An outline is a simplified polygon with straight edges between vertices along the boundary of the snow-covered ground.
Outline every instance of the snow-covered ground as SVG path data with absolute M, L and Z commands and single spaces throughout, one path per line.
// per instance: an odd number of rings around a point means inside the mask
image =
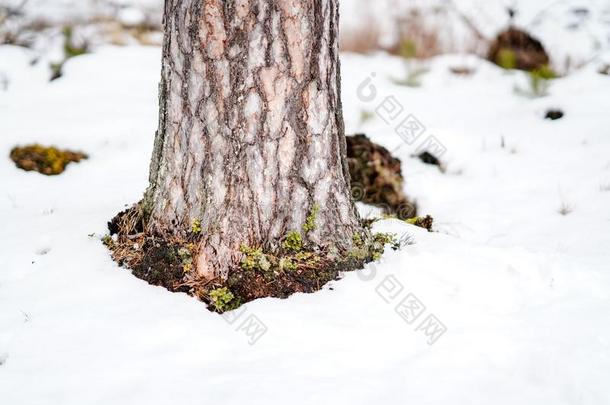
M 315 294 L 254 301 L 223 318 L 193 298 L 146 284 L 115 264 L 98 238 L 106 232 L 106 221 L 125 206 L 138 200 L 147 184 L 148 167 L 156 125 L 160 48 L 104 46 L 67 62 L 63 77 L 49 84 L 48 60 L 31 63 L 36 54 L 18 47 L 0 46 L 0 80 L 4 74 L 8 87 L 0 87 L 0 311 L 0 403 L 5 404 L 276 404 L 313 404 L 603 404 L 610 403 L 610 209 L 610 77 L 596 73 L 610 55 L 603 51 L 593 63 L 551 84 L 548 97 L 529 99 L 514 92 L 515 86 L 527 87 L 524 73 L 508 73 L 473 56 L 449 55 L 430 60 L 420 88 L 399 87 L 391 80 L 405 75 L 401 60 L 384 55 L 369 56 L 343 55 L 343 104 L 348 133 L 365 132 L 402 158 L 407 193 L 418 200 L 421 212 L 436 217 L 436 234 L 391 219 L 378 224 L 379 230 L 411 235 L 416 243 L 397 252 L 388 250 L 382 262 L 346 276 Z M 86 151 L 91 157 L 54 178 L 16 169 L 7 156 L 14 145 L 37 142 Z M 427 139 L 437 139 L 446 171 L 422 163 L 411 156 Z M 427 128 L 410 146 L 393 129 L 411 113 Z M 374 112 L 384 100 L 401 112 L 393 120 L 383 107 L 371 121 L 361 122 L 362 111 Z M 542 119 L 548 108 L 562 108 L 566 117 L 555 122 Z M 406 312 L 403 300 L 416 297 L 424 311 Z M 451 67 L 469 67 L 475 73 L 462 77 L 449 72 Z

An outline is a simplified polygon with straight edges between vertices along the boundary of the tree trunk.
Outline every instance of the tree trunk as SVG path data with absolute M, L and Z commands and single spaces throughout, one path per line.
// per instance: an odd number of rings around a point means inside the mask
M 287 233 L 298 230 L 308 246 L 345 252 L 352 248 L 353 235 L 362 229 L 350 192 L 341 102 L 338 45 L 338 0 L 166 0 L 164 15 L 165 32 L 160 89 L 160 114 L 150 171 L 150 184 L 143 201 L 147 231 L 166 236 L 187 235 L 194 221 L 201 221 L 201 233 L 195 264 L 199 276 L 225 278 L 240 263 L 240 245 L 262 247 L 268 251 L 277 251 Z M 305 220 L 317 205 L 319 209 L 313 230 L 304 229 Z

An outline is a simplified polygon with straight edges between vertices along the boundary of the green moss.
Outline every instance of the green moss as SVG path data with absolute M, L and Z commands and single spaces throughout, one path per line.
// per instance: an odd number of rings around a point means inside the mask
M 318 204 L 314 204 L 309 214 L 306 219 L 305 223 L 303 226 L 303 231 L 306 233 L 312 231 L 316 229 L 316 223 L 317 215 L 319 212 L 320 208 Z
M 240 305 L 240 301 L 235 296 L 227 287 L 221 287 L 213 290 L 209 292 L 210 303 L 214 308 L 217 312 L 223 312 L 231 310 L 236 308 Z
M 503 68 L 509 70 L 517 68 L 517 57 L 514 51 L 507 48 L 503 48 L 499 50 L 497 55 L 496 62 L 499 66 Z
M 349 257 L 361 261 L 371 260 L 376 261 L 382 257 L 386 245 L 391 244 L 393 249 L 395 249 L 399 246 L 399 242 L 394 234 L 386 233 L 376 233 L 364 240 L 360 235 L 354 237 L 354 243 L 355 247 L 349 252 Z
M 377 233 L 373 235 L 371 246 L 370 244 L 371 258 L 375 261 L 380 259 L 385 249 L 385 246 L 389 244 L 394 248 L 398 245 L 399 242 L 394 234 L 386 233 Z
M 405 220 L 407 223 L 426 229 L 430 232 L 432 232 L 433 221 L 434 221 L 432 217 L 428 215 L 424 217 L 415 216 L 417 217 L 410 218 Z
M 114 241 L 110 235 L 106 235 L 101 238 L 102 242 L 106 247 L 111 248 L 114 246 Z
M 171 263 L 175 262 L 180 259 L 178 259 L 178 258 L 176 249 L 167 249 L 166 256 L 167 261 Z
M 549 80 L 554 79 L 558 77 L 557 73 L 548 65 L 544 65 L 536 69 L 531 72 L 532 75 L 544 80 Z
M 401 42 L 399 51 L 401 56 L 406 59 L 412 59 L 416 57 L 417 55 L 417 46 L 415 42 L 409 39 L 406 39 Z
M 358 259 L 356 260 L 362 261 L 367 259 L 369 255 L 369 250 L 363 247 L 356 247 L 349 252 L 348 256 L 353 259 Z
M 354 233 L 352 237 L 352 240 L 355 246 L 360 247 L 364 246 L 364 242 L 361 234 L 359 233 Z
M 375 233 L 373 236 L 373 242 L 385 245 L 386 244 L 394 243 L 396 239 L 395 235 L 390 233 Z
M 84 153 L 63 150 L 53 147 L 47 147 L 37 144 L 33 144 L 22 147 L 16 147 L 11 150 L 10 157 L 15 163 L 20 168 L 27 171 L 35 171 L 47 175 L 56 175 L 61 174 L 69 163 L 79 161 L 88 158 Z
M 297 265 L 294 261 L 293 259 L 289 258 L 285 257 L 287 258 L 281 258 L 279 262 L 279 267 L 280 271 L 288 270 L 289 271 L 293 271 L 297 270 Z
M 321 260 L 321 259 L 320 255 L 314 252 L 300 252 L 295 255 L 295 260 L 296 260 L 298 264 L 303 265 L 309 267 L 313 267 L 319 264 Z
M 286 236 L 282 244 L 282 247 L 287 250 L 295 252 L 299 252 L 303 246 L 303 241 L 301 235 L 298 231 L 290 231 Z
M 245 245 L 241 245 L 240 250 L 244 255 L 244 256 L 241 262 L 241 267 L 245 270 L 260 270 L 267 271 L 271 268 L 271 263 L 263 252 L 260 248 L 252 248 Z
M 191 226 L 191 233 L 195 234 L 193 235 L 197 235 L 201 234 L 202 229 L 201 226 L 201 220 L 197 218 L 193 220 Z

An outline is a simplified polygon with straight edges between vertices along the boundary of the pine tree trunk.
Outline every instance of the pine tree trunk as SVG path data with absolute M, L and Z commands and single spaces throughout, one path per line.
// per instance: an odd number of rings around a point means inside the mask
M 308 245 L 345 252 L 352 248 L 353 235 L 362 228 L 350 194 L 341 103 L 338 45 L 338 0 L 166 0 L 164 15 L 165 32 L 160 89 L 160 115 L 150 172 L 150 184 L 143 201 L 148 231 L 162 235 L 186 235 L 195 219 L 201 222 L 201 238 L 195 263 L 198 274 L 205 277 L 227 277 L 241 260 L 240 245 L 259 246 L 269 251 L 277 251 L 284 236 L 291 231 L 299 231 Z M 305 232 L 303 226 L 314 205 L 319 207 L 314 231 Z

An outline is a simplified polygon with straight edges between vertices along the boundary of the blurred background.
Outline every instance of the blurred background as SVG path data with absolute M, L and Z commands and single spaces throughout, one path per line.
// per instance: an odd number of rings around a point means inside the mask
M 341 0 L 341 42 L 343 51 L 367 53 L 383 50 L 393 53 L 405 53 L 405 43 L 415 58 L 426 58 L 447 53 L 469 53 L 487 57 L 499 34 L 514 26 L 538 39 L 543 45 L 556 72 L 567 73 L 589 62 L 610 45 L 610 2 L 602 0 L 511 0 Z M 160 45 L 163 0 L 1 0 L 0 5 L 0 44 L 11 44 L 32 48 L 47 59 L 60 63 L 67 56 L 90 50 L 102 44 L 126 45 L 131 44 Z M 67 50 L 64 45 L 66 41 L 72 45 Z

